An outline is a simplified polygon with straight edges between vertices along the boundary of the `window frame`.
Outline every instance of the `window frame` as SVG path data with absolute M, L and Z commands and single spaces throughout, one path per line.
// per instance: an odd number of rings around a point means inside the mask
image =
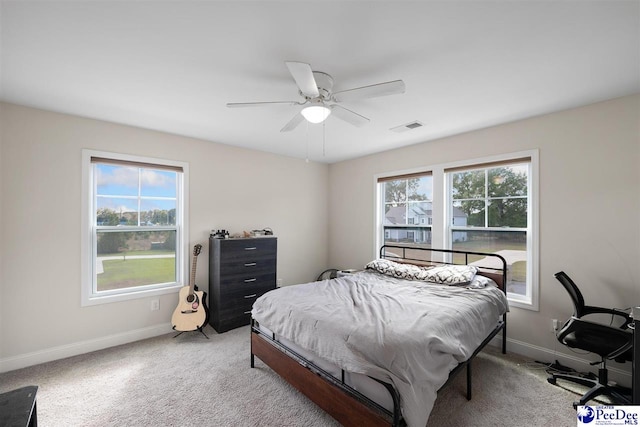
M 81 306 L 90 306 L 100 304 L 144 298 L 177 292 L 187 281 L 189 253 L 188 248 L 188 194 L 189 182 L 188 163 L 172 160 L 125 154 L 83 149 L 82 154 L 82 216 L 81 225 L 82 229 L 81 246 Z M 110 162 L 135 165 L 151 168 L 183 169 L 177 178 L 176 211 L 176 275 L 177 281 L 173 282 L 107 291 L 98 292 L 94 283 L 96 263 L 96 236 L 99 230 L 94 222 L 96 198 L 92 159 L 98 159 L 97 163 L 106 163 Z M 138 231 L 139 227 L 122 227 L 123 231 L 130 230 Z M 167 228 L 160 227 L 145 231 L 161 231 Z
M 471 159 L 410 169 L 406 170 L 382 173 L 374 175 L 374 207 L 375 211 L 374 234 L 375 238 L 374 257 L 379 257 L 379 249 L 384 243 L 384 208 L 383 204 L 384 196 L 380 182 L 396 176 L 410 175 L 431 174 L 433 178 L 432 223 L 431 227 L 433 248 L 451 248 L 451 227 L 458 228 L 450 224 L 452 215 L 449 178 L 451 175 L 447 173 L 455 169 L 468 169 L 488 167 L 492 164 L 503 163 L 516 163 L 528 158 L 529 166 L 528 186 L 527 237 L 527 294 L 525 298 L 516 297 L 517 294 L 507 294 L 511 307 L 517 307 L 535 311 L 539 311 L 539 178 L 539 153 L 538 149 L 529 150 Z M 482 229 L 478 227 L 470 227 L 471 231 Z
M 424 221 L 417 223 L 410 223 L 407 217 L 407 224 L 401 225 L 394 225 L 384 224 L 384 220 L 386 216 L 386 198 L 384 192 L 384 184 L 391 181 L 408 180 L 412 178 L 420 178 L 428 176 L 432 178 L 432 186 L 431 190 L 433 191 L 433 178 L 430 172 L 426 172 L 421 169 L 417 172 L 413 171 L 409 172 L 405 171 L 398 174 L 380 175 L 376 175 L 376 191 L 377 197 L 376 220 L 379 224 L 381 231 L 376 234 L 376 239 L 377 247 L 385 243 L 380 243 L 390 238 L 390 232 L 395 229 L 398 230 L 406 229 L 408 234 L 408 229 L 428 230 L 429 233 L 433 233 L 432 218 L 429 218 L 428 224 Z M 408 205 L 411 201 L 408 199 L 402 202 Z M 413 238 L 415 238 L 414 231 L 411 231 Z M 387 230 L 389 233 L 387 236 Z

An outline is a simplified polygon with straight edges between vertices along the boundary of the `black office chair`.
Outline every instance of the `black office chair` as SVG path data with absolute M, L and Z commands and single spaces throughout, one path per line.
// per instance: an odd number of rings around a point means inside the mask
M 555 373 L 548 377 L 548 382 L 556 385 L 556 379 L 566 380 L 591 387 L 574 406 L 582 405 L 598 396 L 605 395 L 610 397 L 614 404 L 631 404 L 630 391 L 620 387 L 608 385 L 607 359 L 622 363 L 632 360 L 633 333 L 627 328 L 633 320 L 628 313 L 619 310 L 585 305 L 584 299 L 579 289 L 569 276 L 562 271 L 555 274 L 556 279 L 563 285 L 569 294 L 574 304 L 574 312 L 570 319 L 557 331 L 557 338 L 561 343 L 569 347 L 583 350 L 600 355 L 601 360 L 590 365 L 600 364 L 597 380 L 563 373 Z M 616 318 L 623 322 L 620 326 L 608 325 L 585 320 L 584 317 L 593 314 L 611 314 L 612 320 Z

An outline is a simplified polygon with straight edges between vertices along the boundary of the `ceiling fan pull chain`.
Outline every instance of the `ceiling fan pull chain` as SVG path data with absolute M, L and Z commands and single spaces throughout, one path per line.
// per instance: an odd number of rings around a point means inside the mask
M 322 122 L 323 132 L 323 157 L 326 157 L 326 130 L 325 132 L 326 126 L 326 122 Z
M 306 157 L 305 162 L 308 163 L 309 163 L 309 122 L 307 122 L 306 125 Z

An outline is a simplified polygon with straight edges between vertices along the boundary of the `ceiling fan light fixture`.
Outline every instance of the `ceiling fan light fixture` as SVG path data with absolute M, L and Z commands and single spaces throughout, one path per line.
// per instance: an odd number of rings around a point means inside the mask
M 304 108 L 301 112 L 305 119 L 310 122 L 316 124 L 321 123 L 331 114 L 331 110 L 322 103 L 317 103 Z

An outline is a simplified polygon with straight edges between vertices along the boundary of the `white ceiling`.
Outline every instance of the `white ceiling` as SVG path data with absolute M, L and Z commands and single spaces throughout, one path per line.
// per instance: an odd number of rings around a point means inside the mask
M 222 143 L 329 163 L 629 94 L 640 92 L 640 1 L 381 1 L 371 2 L 359 1 L 110 1 L 1 1 L 0 99 L 4 101 L 209 140 Z M 372 120 L 366 127 L 356 128 L 331 116 L 323 125 L 302 125 L 288 134 L 279 131 L 299 111 L 294 107 L 228 109 L 226 102 L 302 100 L 285 64 L 287 60 L 306 62 L 335 77 L 334 91 L 403 78 L 407 93 L 341 104 Z M 388 129 L 417 120 L 426 126 L 401 134 Z

